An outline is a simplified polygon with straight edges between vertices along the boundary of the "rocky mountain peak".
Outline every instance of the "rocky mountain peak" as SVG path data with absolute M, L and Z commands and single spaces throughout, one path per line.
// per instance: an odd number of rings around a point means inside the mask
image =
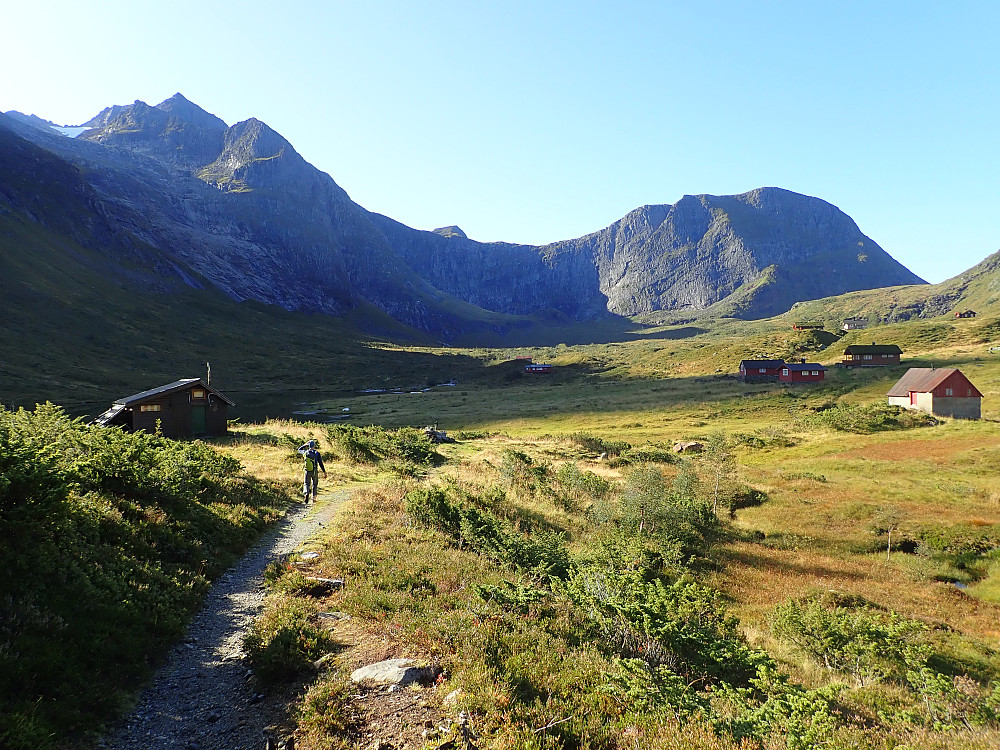
M 458 237 L 464 239 L 468 239 L 467 235 L 461 228 L 456 225 L 449 225 L 451 226 L 440 227 L 433 230 L 433 233 L 445 237 Z
M 156 105 L 156 109 L 163 111 L 175 118 L 204 128 L 222 131 L 227 129 L 228 125 L 220 118 L 210 113 L 188 100 L 181 93 L 177 93 L 171 97 Z

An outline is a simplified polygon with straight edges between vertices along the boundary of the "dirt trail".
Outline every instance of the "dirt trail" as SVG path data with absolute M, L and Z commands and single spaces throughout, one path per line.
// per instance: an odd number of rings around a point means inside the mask
M 107 750 L 261 750 L 265 744 L 265 732 L 272 723 L 282 720 L 280 702 L 265 700 L 243 661 L 242 636 L 251 622 L 260 614 L 264 602 L 263 571 L 274 557 L 301 549 L 329 523 L 352 492 L 351 488 L 321 492 L 316 504 L 293 506 L 283 521 L 213 584 L 201 611 L 193 619 L 185 639 L 170 652 L 167 661 L 141 695 L 134 712 L 96 745 Z

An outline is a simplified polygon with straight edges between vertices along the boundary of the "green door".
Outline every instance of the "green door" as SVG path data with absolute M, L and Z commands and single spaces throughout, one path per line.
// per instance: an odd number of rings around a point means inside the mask
M 192 435 L 203 435 L 207 432 L 206 419 L 206 407 L 202 405 L 191 406 Z

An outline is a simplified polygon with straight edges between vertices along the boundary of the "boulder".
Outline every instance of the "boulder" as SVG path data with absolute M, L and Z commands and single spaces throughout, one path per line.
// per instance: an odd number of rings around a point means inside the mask
M 351 673 L 351 680 L 356 683 L 363 683 L 371 685 L 393 685 L 404 686 L 416 683 L 426 683 L 432 681 L 434 676 L 433 668 L 425 666 L 419 666 L 410 659 L 390 659 L 360 668 Z
M 675 443 L 672 450 L 676 453 L 699 452 L 703 451 L 703 444 L 696 441 L 682 441 Z

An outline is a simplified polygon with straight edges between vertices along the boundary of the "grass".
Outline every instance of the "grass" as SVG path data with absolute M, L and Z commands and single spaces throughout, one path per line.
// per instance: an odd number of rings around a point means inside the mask
M 827 383 L 812 387 L 742 384 L 732 375 L 740 358 L 797 353 L 831 365 L 842 343 L 788 331 L 779 319 L 749 324 L 721 320 L 692 332 L 686 323 L 638 329 L 628 339 L 598 344 L 496 350 L 344 343 L 341 328 L 321 331 L 331 345 L 315 362 L 345 361 L 342 375 L 311 384 L 303 400 L 334 413 L 349 407 L 348 429 L 286 419 L 234 425 L 230 437 L 213 442 L 211 450 L 239 461 L 245 473 L 285 497 L 297 491 L 299 464 L 294 448 L 311 438 L 320 441 L 332 485 L 362 487 L 327 539 L 317 574 L 352 582 L 322 606 L 351 613 L 354 640 L 379 644 L 387 654 L 424 658 L 445 670 L 447 689 L 463 688 L 461 707 L 472 713 L 485 747 L 573 746 L 580 747 L 736 747 L 744 736 L 774 747 L 781 733 L 802 733 L 793 706 L 832 706 L 841 713 L 827 738 L 834 747 L 943 747 L 957 741 L 972 748 L 994 745 L 1000 731 L 991 722 L 941 733 L 928 707 L 958 700 L 952 693 L 920 694 L 907 682 L 858 685 L 851 675 L 827 671 L 770 630 L 774 605 L 832 591 L 927 625 L 935 673 L 972 680 L 982 691 L 1000 675 L 997 559 L 1000 498 L 994 483 L 1000 464 L 1000 358 L 985 355 L 981 342 L 996 322 L 987 315 L 963 327 L 948 318 L 879 327 L 903 343 L 909 362 L 898 368 L 829 371 Z M 622 661 L 636 654 L 609 647 L 633 642 L 641 628 L 616 633 L 581 604 L 579 592 L 522 564 L 563 543 L 573 571 L 628 562 L 652 580 L 687 575 L 716 592 L 738 625 L 742 653 L 764 653 L 791 682 L 763 681 L 723 712 L 719 697 L 677 692 L 675 683 Z M 665 540 L 624 540 L 612 534 L 619 498 L 635 467 L 626 457 L 646 456 L 670 488 L 692 466 L 708 487 L 713 465 L 695 454 L 680 464 L 670 449 L 679 440 L 707 441 L 720 431 L 731 439 L 737 481 L 761 491 L 767 500 L 723 519 L 726 533 L 706 536 L 695 557 L 681 559 Z M 911 363 L 959 364 L 985 395 L 982 422 L 943 420 L 940 424 L 866 433 L 845 432 L 820 416 L 842 408 L 883 403 L 887 389 Z M 315 683 L 300 711 L 300 747 L 322 747 L 332 732 L 350 732 L 356 718 L 344 672 L 339 667 Z M 109 529 L 139 534 L 120 525 L 141 518 L 154 530 L 172 522 L 175 509 L 77 493 L 77 502 Z M 468 508 L 454 533 L 426 527 L 407 508 L 407 496 L 436 487 Z M 249 306 L 237 318 L 273 345 L 301 325 L 302 317 Z M 287 604 L 296 587 L 288 585 L 277 601 L 260 649 L 279 636 L 285 619 L 318 644 L 313 615 Z M 263 353 L 247 356 L 247 372 L 269 373 L 260 394 L 302 377 L 291 360 L 269 366 Z M 414 452 L 417 431 L 385 432 L 435 424 L 460 441 Z M 510 356 L 529 356 L 558 366 L 552 376 L 528 378 Z M 403 393 L 362 394 L 344 389 L 351 385 L 402 386 Z M 636 708 L 635 691 L 671 708 L 666 713 Z M 895 517 L 894 548 L 887 558 L 884 518 Z M 242 524 L 233 511 L 242 540 L 254 537 L 257 521 Z M 195 295 L 204 313 L 226 308 L 208 297 Z M 27 359 L 9 365 L 27 388 Z M 694 719 L 691 697 L 710 705 L 710 713 Z M 58 382 L 59 374 L 49 365 L 35 382 Z M 423 391 L 411 387 L 452 380 L 459 383 Z M 816 692 L 844 684 L 836 699 Z M 278 650 L 277 668 L 295 655 Z M 217 516 L 227 509 L 214 503 L 205 512 Z M 515 554 L 521 537 L 532 555 Z M 721 716 L 742 716 L 741 730 Z M 888 707 L 912 719 L 890 720 Z M 120 701 L 100 709 L 113 714 Z

